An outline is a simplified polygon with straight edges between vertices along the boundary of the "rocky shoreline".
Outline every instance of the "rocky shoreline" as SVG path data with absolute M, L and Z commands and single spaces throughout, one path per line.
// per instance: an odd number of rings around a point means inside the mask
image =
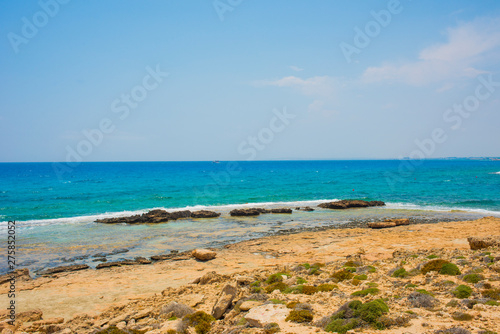
M 15 328 L 2 321 L 2 329 L 18 333 L 145 333 L 149 334 L 174 333 L 355 333 L 407 333 L 464 334 L 471 333 L 492 334 L 500 328 L 500 219 L 491 217 L 468 222 L 402 225 L 386 229 L 332 229 L 256 239 L 226 246 L 221 249 L 174 254 L 170 258 L 152 265 L 149 270 L 142 266 L 112 267 L 97 271 L 84 270 L 65 273 L 54 273 L 20 284 L 20 296 L 27 294 L 40 309 L 31 307 L 19 313 Z M 127 298 L 118 303 L 110 299 L 107 307 L 98 312 L 82 313 L 66 318 L 59 304 L 36 304 L 56 289 L 77 292 L 90 281 L 103 282 L 102 278 L 110 283 L 116 282 L 116 287 Z M 140 286 L 134 277 L 141 277 L 146 281 L 150 276 L 156 292 L 146 297 L 133 297 L 123 284 L 127 282 Z M 67 305 L 73 305 L 77 299 L 85 306 L 84 297 L 76 295 Z M 91 290 L 88 298 L 105 293 L 112 285 L 99 292 Z M 167 287 L 176 277 L 184 277 L 181 284 Z

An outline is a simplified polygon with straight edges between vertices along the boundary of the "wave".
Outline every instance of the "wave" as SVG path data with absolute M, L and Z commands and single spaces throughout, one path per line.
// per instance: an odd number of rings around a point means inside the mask
M 431 205 L 421 205 L 410 203 L 403 203 L 395 202 L 393 203 L 387 202 L 385 208 L 390 209 L 397 209 L 414 210 L 431 211 L 444 212 L 461 211 L 471 213 L 477 213 L 487 215 L 500 216 L 500 211 L 496 211 L 483 209 L 476 209 L 468 208 L 457 206 L 458 207 L 453 206 Z
M 100 214 L 61 218 L 17 221 L 19 227 L 38 226 L 68 224 L 79 224 L 92 223 L 98 219 L 123 217 L 142 214 L 155 209 L 161 209 L 173 212 L 175 211 L 188 210 L 194 211 L 199 210 L 209 210 L 220 211 L 226 213 L 234 209 L 256 207 L 264 207 L 268 208 L 280 206 L 297 207 L 312 206 L 316 206 L 322 202 L 337 201 L 340 199 L 323 199 L 319 200 L 295 201 L 262 202 L 237 204 L 213 205 L 199 205 L 174 208 L 158 207 L 132 211 L 113 212 Z M 426 211 L 447 212 L 458 211 L 487 215 L 500 216 L 500 211 L 467 208 L 459 206 L 425 205 L 421 205 L 412 203 L 390 202 L 386 202 L 386 206 L 382 207 L 375 207 L 380 210 L 388 209 L 417 210 Z M 0 228 L 7 225 L 7 220 L 0 222 Z
M 500 175 L 500 170 L 499 172 L 494 172 L 489 174 L 496 174 Z

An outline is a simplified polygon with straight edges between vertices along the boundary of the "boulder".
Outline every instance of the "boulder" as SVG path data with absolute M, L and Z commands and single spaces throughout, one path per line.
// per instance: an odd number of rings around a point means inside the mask
M 230 210 L 230 215 L 233 216 L 256 216 L 260 215 L 261 211 L 266 209 L 261 209 L 251 208 L 249 209 L 235 209 L 231 211 Z
M 221 215 L 220 213 L 204 210 L 199 210 L 201 211 L 196 211 L 192 212 L 191 217 L 194 218 L 215 218 L 220 216 Z
M 87 269 L 89 268 L 89 266 L 84 264 L 79 264 L 81 265 L 76 265 L 62 266 L 49 269 L 40 272 L 40 275 L 51 275 L 56 273 L 67 272 L 77 271 Z
M 467 238 L 471 250 L 476 250 L 490 247 L 495 246 L 500 246 L 500 236 L 492 236 L 490 237 L 471 237 Z
M 237 287 L 232 285 L 228 284 L 222 289 L 222 291 L 212 310 L 212 316 L 216 319 L 221 319 L 226 311 L 231 305 L 233 300 L 236 296 L 238 291 Z
M 216 252 L 208 249 L 196 249 L 192 251 L 192 256 L 199 260 L 204 261 L 206 261 L 214 259 L 216 256 Z
M 290 311 L 285 305 L 279 304 L 267 304 L 251 308 L 245 318 L 251 326 L 261 328 L 270 323 L 284 322 Z
M 191 217 L 192 212 L 188 210 L 182 210 L 184 211 L 179 211 L 171 212 L 169 215 L 171 220 L 172 219 L 187 218 Z
M 339 201 L 323 203 L 319 204 L 318 207 L 330 209 L 340 209 L 357 208 L 361 208 L 377 206 L 384 206 L 385 204 L 384 202 L 380 201 L 374 201 L 354 200 L 343 200 Z
M 262 302 L 256 301 L 244 301 L 239 307 L 240 310 L 243 311 L 248 311 L 253 308 L 262 305 Z
M 198 278 L 193 281 L 192 284 L 198 284 L 202 285 L 220 282 L 225 279 L 228 278 L 226 275 L 220 275 L 215 272 L 216 271 L 212 271 L 207 273 L 201 277 Z

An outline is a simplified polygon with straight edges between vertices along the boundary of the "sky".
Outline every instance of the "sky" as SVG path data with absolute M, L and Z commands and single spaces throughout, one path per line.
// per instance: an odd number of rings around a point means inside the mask
M 163 161 L 311 159 L 379 159 L 500 156 L 500 2 L 496 0 L 471 1 L 453 0 L 328 1 L 324 0 L 194 0 L 188 1 L 74 0 L 0 1 L 0 162 Z

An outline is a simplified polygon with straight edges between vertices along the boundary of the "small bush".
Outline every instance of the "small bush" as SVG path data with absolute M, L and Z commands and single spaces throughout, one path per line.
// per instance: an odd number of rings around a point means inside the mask
M 317 287 L 318 291 L 325 292 L 331 291 L 335 289 L 338 289 L 338 286 L 333 284 L 321 284 Z
M 312 313 L 308 310 L 292 310 L 288 316 L 286 317 L 285 321 L 287 321 L 299 323 L 308 323 L 312 321 L 313 317 Z
M 434 259 L 438 258 L 438 256 L 434 254 L 432 254 L 426 257 L 428 259 Z
M 494 306 L 499 306 L 500 304 L 500 303 L 494 300 L 488 300 L 485 304 L 485 305 Z
M 461 312 L 457 312 L 452 315 L 452 317 L 453 319 L 459 321 L 469 321 L 473 319 L 473 316 L 467 313 Z
M 302 292 L 304 294 L 309 295 L 313 295 L 313 294 L 318 292 L 318 288 L 314 286 L 303 285 Z
M 183 322 L 188 326 L 194 326 L 195 330 L 197 334 L 205 334 L 209 332 L 211 327 L 211 323 L 216 320 L 212 316 L 202 311 L 197 311 L 197 312 L 187 315 L 183 318 Z
M 343 269 L 340 270 L 336 272 L 331 275 L 332 279 L 333 279 L 338 282 L 342 282 L 342 281 L 350 279 L 354 276 L 350 271 Z
M 472 283 L 474 284 L 480 282 L 478 281 L 484 280 L 484 276 L 479 274 L 468 274 L 464 276 L 463 279 L 465 282 Z
M 368 288 L 358 291 L 355 292 L 350 295 L 352 296 L 366 296 L 369 294 L 375 295 L 379 293 L 381 291 L 377 288 Z
M 487 289 L 482 291 L 482 294 L 484 297 L 496 300 L 500 300 L 500 289 L 496 288 L 497 289 Z
M 418 292 L 422 294 L 431 295 L 429 296 L 434 296 L 434 294 L 424 289 L 417 289 L 416 292 Z
M 351 282 L 353 284 L 351 285 L 357 286 L 362 283 L 361 282 L 361 281 L 357 279 L 353 278 Z
M 272 283 L 282 282 L 283 280 L 283 275 L 286 275 L 283 273 L 276 273 L 271 275 L 270 275 L 265 282 L 268 284 L 274 284 Z
M 272 334 L 282 331 L 277 323 L 268 323 L 270 324 L 266 324 L 263 329 L 264 329 L 264 334 Z
M 291 309 L 295 308 L 296 305 L 300 303 L 301 302 L 296 301 L 292 301 L 287 304 L 286 305 L 287 308 L 291 308 Z
M 393 272 L 391 276 L 397 278 L 404 278 L 408 276 L 408 273 L 405 268 L 401 267 Z
M 381 299 L 377 299 L 372 301 L 371 301 L 361 305 L 354 311 L 354 315 L 369 323 L 375 323 L 378 319 L 382 315 L 389 312 L 389 309 L 385 302 Z
M 265 291 L 268 293 L 272 293 L 275 290 L 279 290 L 282 292 L 289 287 L 285 283 L 281 282 L 277 282 L 275 283 L 268 285 L 270 286 L 265 287 Z
M 351 260 L 347 261 L 344 265 L 344 267 L 358 267 L 362 265 L 362 263 L 358 261 L 354 261 Z
M 437 303 L 437 300 L 433 297 L 431 295 L 415 291 L 410 294 L 407 298 L 410 303 L 411 306 L 415 308 L 425 308 L 429 309 L 434 307 Z
M 355 277 L 353 278 L 361 281 L 362 280 L 366 280 L 368 278 L 366 274 L 362 274 L 360 275 L 353 276 Z
M 434 271 L 439 272 L 445 264 L 451 263 L 448 261 L 440 259 L 435 259 L 437 260 L 432 260 L 424 264 L 421 270 L 422 274 L 426 274 L 429 272 Z
M 454 275 L 452 276 L 460 275 L 461 273 L 459 269 L 455 264 L 451 263 L 448 263 L 444 264 L 439 272 L 440 274 L 445 275 Z
M 303 278 L 299 277 L 298 277 L 297 278 L 297 284 L 304 284 L 308 282 Z
M 456 289 L 451 292 L 456 296 L 454 297 L 456 297 L 460 299 L 468 298 L 472 293 L 472 289 L 469 287 L 465 285 L 458 285 Z
M 441 330 L 437 330 L 433 333 L 438 334 L 471 334 L 471 332 L 465 329 L 458 327 L 452 327 L 452 328 Z
M 346 332 L 355 328 L 359 325 L 359 320 L 357 319 L 334 319 L 326 326 L 325 331 L 328 332 L 335 332 L 341 334 L 345 334 Z
M 404 287 L 407 288 L 413 288 L 417 287 L 417 285 L 412 283 L 408 284 Z

